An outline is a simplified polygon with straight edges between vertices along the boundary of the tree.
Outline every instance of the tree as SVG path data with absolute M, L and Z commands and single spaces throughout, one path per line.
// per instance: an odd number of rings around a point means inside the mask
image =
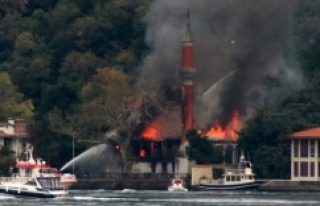
M 2 146 L 0 150 L 0 175 L 7 176 L 11 175 L 11 170 L 13 166 L 16 161 L 15 155 L 14 157 L 15 152 L 11 150 L 11 149 L 6 146 Z
M 189 146 L 186 148 L 186 152 L 190 161 L 194 161 L 198 164 L 212 164 L 223 163 L 223 152 L 222 148 L 214 146 L 214 142 L 208 139 L 208 137 L 204 137 L 199 135 L 196 130 L 192 130 L 187 132 L 186 136 L 189 142 Z
M 99 60 L 95 55 L 90 52 L 82 53 L 77 52 L 73 52 L 66 56 L 66 57 L 62 65 L 62 67 L 60 71 L 60 77 L 59 82 L 67 86 L 67 87 L 74 88 L 76 92 L 77 91 L 82 89 L 81 88 L 90 78 L 96 71 L 99 65 Z
M 50 123 L 50 127 L 54 131 L 76 138 L 80 142 L 87 142 L 91 144 L 96 144 L 104 141 L 105 132 L 107 132 L 109 128 L 117 128 L 125 125 L 131 112 L 131 107 L 135 99 L 135 94 L 130 82 L 130 78 L 125 74 L 119 70 L 115 69 L 103 68 L 104 69 L 99 69 L 97 74 L 93 76 L 91 80 L 83 87 L 80 94 L 81 104 L 77 105 L 67 113 L 64 113 L 57 109 L 51 111 L 48 115 L 48 119 Z
M 4 72 L 0 72 L 0 120 L 7 120 L 9 117 L 16 118 L 30 119 L 33 115 L 33 105 L 31 101 L 32 100 L 25 100 L 24 95 L 16 90 L 16 88 L 11 81 L 10 77 L 9 77 L 8 73 Z
M 260 147 L 254 151 L 253 156 L 252 162 L 256 162 L 252 165 L 254 165 L 254 170 L 257 177 L 262 178 L 289 178 L 290 176 L 290 157 L 287 153 L 286 156 L 284 152 L 287 149 L 276 146 L 272 147 L 273 146 L 262 146 Z

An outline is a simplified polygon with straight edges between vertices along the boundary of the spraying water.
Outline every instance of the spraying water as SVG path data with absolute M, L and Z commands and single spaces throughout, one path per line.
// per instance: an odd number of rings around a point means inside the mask
M 111 173 L 118 173 L 122 171 L 122 160 L 120 155 L 116 153 L 112 145 L 106 143 L 104 144 L 100 144 L 96 146 L 90 148 L 74 158 L 64 165 L 61 169 L 61 171 L 72 171 L 73 166 L 75 170 L 74 172 L 79 174 L 80 173 L 87 174 L 85 173 L 93 174 L 110 172 Z

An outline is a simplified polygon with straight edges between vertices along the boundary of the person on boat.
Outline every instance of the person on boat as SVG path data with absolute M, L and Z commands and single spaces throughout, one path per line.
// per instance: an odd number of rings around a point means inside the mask
M 58 169 L 54 168 L 53 171 L 53 172 L 55 176 L 56 177 L 60 176 L 60 171 Z

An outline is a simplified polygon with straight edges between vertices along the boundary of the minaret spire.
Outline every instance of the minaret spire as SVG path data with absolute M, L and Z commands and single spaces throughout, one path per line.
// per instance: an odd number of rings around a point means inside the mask
M 182 66 L 180 74 L 181 74 L 182 84 L 183 95 L 182 98 L 183 101 L 182 106 L 182 114 L 183 132 L 185 132 L 193 128 L 193 93 L 194 89 L 193 87 L 194 75 L 196 71 L 194 67 L 193 56 L 193 41 L 190 23 L 190 13 L 188 8 L 187 14 L 187 18 L 186 29 L 184 35 L 182 39 Z M 183 137 L 183 140 L 186 141 L 185 137 Z
M 182 40 L 182 42 L 191 42 L 193 41 L 192 34 L 190 26 L 190 13 L 189 8 L 187 12 L 187 17 L 186 30 L 184 36 Z

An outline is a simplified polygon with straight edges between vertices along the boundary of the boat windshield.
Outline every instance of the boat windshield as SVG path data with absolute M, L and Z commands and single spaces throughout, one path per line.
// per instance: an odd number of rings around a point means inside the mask
M 37 179 L 39 183 L 42 187 L 44 189 L 60 189 L 62 188 L 60 178 L 58 177 L 46 177 L 44 178 L 41 177 L 37 178 Z
M 177 184 L 181 184 L 183 182 L 180 180 L 174 180 L 174 183 Z

